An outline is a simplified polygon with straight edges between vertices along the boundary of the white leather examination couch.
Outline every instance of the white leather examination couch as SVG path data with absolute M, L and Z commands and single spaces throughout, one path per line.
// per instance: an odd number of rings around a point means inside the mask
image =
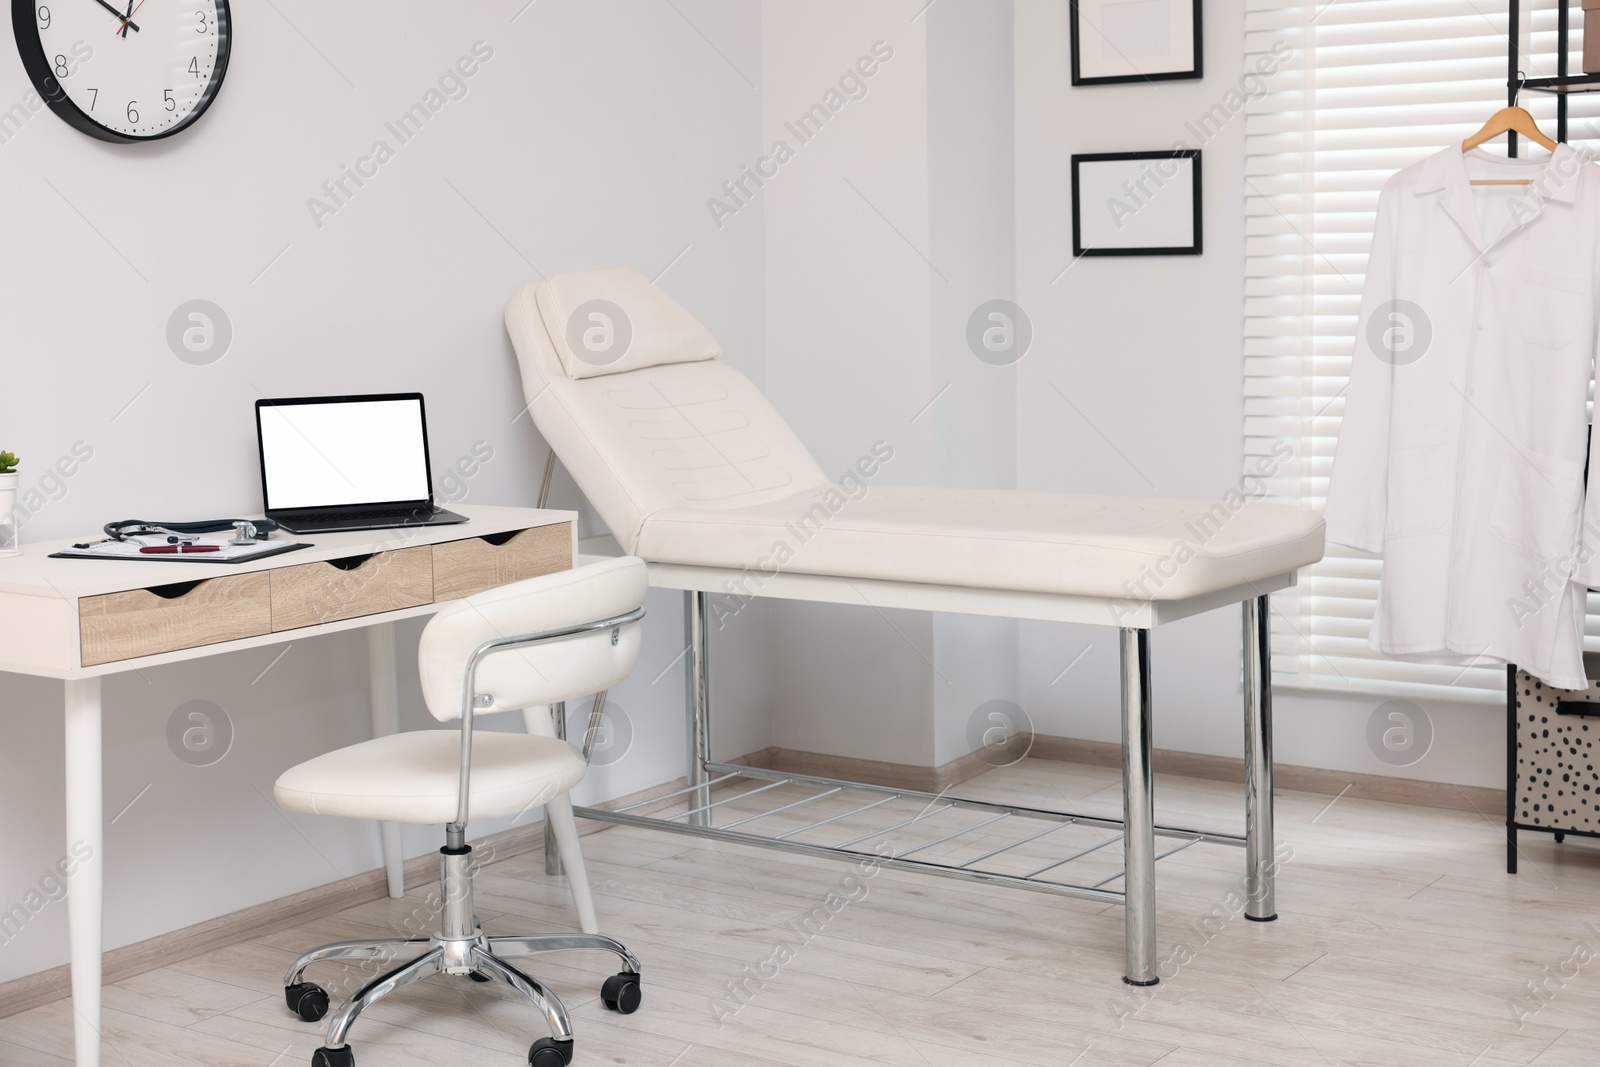
M 1126 905 L 1126 981 L 1142 985 L 1156 982 L 1155 882 L 1157 837 L 1171 840 L 1173 852 L 1202 841 L 1244 847 L 1248 919 L 1275 919 L 1268 597 L 1323 555 L 1323 521 L 1308 509 L 1261 500 L 1238 507 L 1203 501 L 887 486 L 870 481 L 841 493 L 754 384 L 720 360 L 718 343 L 694 317 L 641 275 L 624 268 L 557 274 L 516 293 L 505 312 L 531 414 L 538 428 L 625 550 L 648 561 L 652 586 L 685 591 L 689 641 L 689 783 L 676 816 L 582 809 L 590 817 L 814 855 L 865 856 L 860 820 L 910 802 L 914 824 L 945 818 L 952 833 L 880 861 L 887 866 Z M 1120 820 L 1023 805 L 992 803 L 720 763 L 710 759 L 708 669 L 709 599 L 710 595 L 778 598 L 1107 625 L 1120 630 L 1122 663 L 1123 813 Z M 1153 809 L 1149 631 L 1160 624 L 1232 604 L 1242 604 L 1246 767 L 1246 831 L 1240 836 L 1156 824 Z M 957 864 L 948 842 L 982 826 L 985 842 L 1017 820 L 1030 843 L 1068 825 L 1100 827 L 1123 845 L 1118 874 L 1087 886 L 1060 880 L 1068 860 L 1035 870 L 1004 862 L 1005 847 Z M 718 818 L 723 799 L 763 791 L 782 798 L 783 817 L 758 828 L 742 807 L 734 823 Z M 795 829 L 793 821 L 809 802 L 831 813 L 846 794 L 862 804 Z

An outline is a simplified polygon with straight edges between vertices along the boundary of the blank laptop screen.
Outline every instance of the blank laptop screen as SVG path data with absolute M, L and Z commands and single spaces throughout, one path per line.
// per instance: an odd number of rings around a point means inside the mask
M 430 497 L 422 403 L 417 398 L 297 404 L 285 403 L 259 406 L 258 411 L 267 511 L 336 506 L 423 501 Z

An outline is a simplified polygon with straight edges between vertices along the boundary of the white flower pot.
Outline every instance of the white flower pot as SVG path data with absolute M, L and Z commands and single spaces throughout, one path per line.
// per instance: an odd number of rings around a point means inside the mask
M 0 557 L 21 555 L 15 509 L 19 475 L 14 472 L 7 474 L 0 474 Z

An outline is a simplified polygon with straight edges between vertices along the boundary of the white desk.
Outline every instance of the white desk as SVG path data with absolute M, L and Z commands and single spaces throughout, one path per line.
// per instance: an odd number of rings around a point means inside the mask
M 300 537 L 314 547 L 240 564 L 48 559 L 65 541 L 26 545 L 21 556 L 0 560 L 0 670 L 64 680 L 66 835 L 70 855 L 90 852 L 74 878 L 68 901 L 77 1067 L 100 1067 L 103 864 L 101 679 L 107 675 L 358 628 L 368 629 L 374 733 L 393 733 L 397 728 L 394 621 L 433 613 L 442 604 L 484 589 L 572 567 L 576 556 L 574 512 L 498 507 L 459 507 L 468 524 Z M 384 851 L 391 895 L 401 895 L 399 827 L 384 829 Z

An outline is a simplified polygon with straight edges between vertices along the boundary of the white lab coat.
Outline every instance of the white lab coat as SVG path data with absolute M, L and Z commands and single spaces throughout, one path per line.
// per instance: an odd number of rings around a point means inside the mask
M 1583 477 L 1589 430 L 1585 404 L 1596 351 L 1596 283 L 1600 276 L 1600 172 L 1564 144 L 1552 155 L 1513 161 L 1453 146 L 1393 175 L 1382 191 L 1357 328 L 1353 364 L 1325 513 L 1328 540 L 1383 555 L 1384 565 L 1371 647 L 1387 654 L 1434 663 L 1514 662 L 1556 687 L 1587 688 L 1581 653 L 1586 586 L 1600 585 L 1600 499 L 1592 466 L 1586 506 Z M 1469 178 L 1534 177 L 1535 185 L 1471 186 Z

